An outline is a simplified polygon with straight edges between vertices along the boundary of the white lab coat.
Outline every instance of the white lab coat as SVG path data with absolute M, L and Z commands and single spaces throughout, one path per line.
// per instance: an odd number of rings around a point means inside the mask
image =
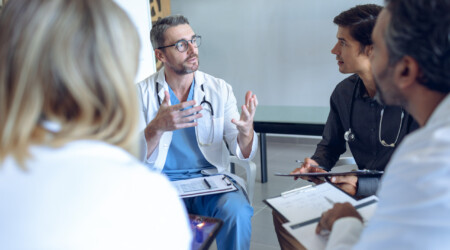
M 245 189 L 242 179 L 233 175 L 226 171 L 229 164 L 229 152 L 225 143 L 226 142 L 231 152 L 239 158 L 244 159 L 237 142 L 238 131 L 235 125 L 231 122 L 232 118 L 239 120 L 239 114 L 236 103 L 236 99 L 233 93 L 231 86 L 223 80 L 199 71 L 195 71 L 194 75 L 195 79 L 194 98 L 197 106 L 202 102 L 203 98 L 211 103 L 214 111 L 214 139 L 211 145 L 207 146 L 198 145 L 200 149 L 207 161 L 217 168 L 215 172 L 205 172 L 206 174 L 223 173 L 230 175 Z M 156 94 L 157 92 L 161 102 L 165 99 L 164 91 L 168 91 L 168 85 L 165 80 L 164 67 L 161 70 L 141 82 L 137 84 L 139 98 L 141 103 L 142 113 L 141 126 L 142 130 L 153 120 L 157 113 L 160 106 Z M 173 132 L 169 131 L 163 134 L 159 144 L 149 158 L 146 158 L 147 147 L 144 135 L 141 135 L 142 152 L 141 153 L 143 161 L 152 169 L 156 171 L 162 171 L 164 166 L 171 141 Z M 203 119 L 198 119 L 198 137 L 203 138 L 210 132 L 211 126 L 206 126 Z M 257 137 L 255 131 L 251 154 L 246 160 L 251 160 L 255 155 L 257 148 Z M 203 84 L 204 91 L 200 90 Z
M 434 111 L 425 125 L 406 137 L 394 153 L 382 179 L 381 187 L 378 192 L 379 200 L 377 209 L 364 230 L 361 223 L 357 220 L 349 218 L 343 218 L 335 222 L 328 245 L 328 249 L 448 249 L 450 244 L 450 183 L 450 95 L 447 96 Z
M 141 163 L 123 149 L 100 141 L 86 140 L 72 141 L 58 148 L 41 145 L 30 146 L 30 156 L 25 163 L 27 171 L 22 170 L 10 155 L 0 164 L 0 249 L 109 249 L 190 249 L 192 236 L 185 208 L 176 191 L 164 176 L 150 171 Z

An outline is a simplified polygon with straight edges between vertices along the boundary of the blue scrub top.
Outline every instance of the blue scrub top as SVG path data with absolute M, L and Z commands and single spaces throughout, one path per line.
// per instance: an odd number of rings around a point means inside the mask
M 204 176 L 200 172 L 204 169 L 214 168 L 204 157 L 198 145 L 194 127 L 190 127 L 173 131 L 172 141 L 169 148 L 167 158 L 162 172 L 166 174 L 172 181 Z M 179 104 L 180 102 L 169 85 L 170 100 L 172 105 Z M 187 100 L 188 101 L 193 100 L 195 82 L 195 78 L 191 85 Z M 185 108 L 188 109 L 192 107 L 192 106 Z

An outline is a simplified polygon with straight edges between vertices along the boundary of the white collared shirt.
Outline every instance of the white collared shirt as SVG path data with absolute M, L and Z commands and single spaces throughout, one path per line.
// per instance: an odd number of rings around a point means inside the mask
M 450 245 L 450 114 L 450 94 L 437 107 L 424 127 L 407 136 L 397 149 L 388 165 L 378 193 L 379 203 L 375 213 L 362 233 L 360 239 L 354 247 L 356 249 L 448 249 Z M 328 247 L 330 249 L 335 249 L 339 246 L 343 249 L 350 249 L 355 242 L 349 243 L 348 239 L 353 234 L 358 234 L 350 224 L 361 228 L 355 220 L 351 221 L 347 218 L 343 218 L 333 228 Z M 348 230 L 344 229 L 343 225 L 347 226 Z

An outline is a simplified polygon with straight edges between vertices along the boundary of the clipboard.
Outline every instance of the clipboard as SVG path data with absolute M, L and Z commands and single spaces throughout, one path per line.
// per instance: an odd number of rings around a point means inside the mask
M 297 240 L 307 249 L 325 249 L 327 245 L 328 237 L 327 235 L 322 236 L 315 233 L 315 229 L 320 219 L 321 216 L 304 221 L 296 221 L 284 223 L 282 226 Z M 365 225 L 370 219 L 376 210 L 378 199 L 374 196 L 370 196 L 353 205 L 358 211 L 362 217 Z
M 322 213 L 333 207 L 334 203 L 350 202 L 360 213 L 364 220 L 368 220 L 375 210 L 378 199 L 376 196 L 370 196 L 360 200 L 357 200 L 340 189 L 325 181 L 324 183 L 316 185 L 310 185 L 291 190 L 284 192 L 279 196 L 264 200 L 265 203 L 280 214 L 288 222 L 282 225 L 286 230 L 304 246 L 308 249 L 324 249 L 328 238 L 316 234 L 315 229 L 317 224 L 320 219 Z
M 358 201 L 348 194 L 328 182 L 316 185 L 309 185 L 284 192 L 280 195 L 272 198 L 265 199 L 264 202 L 270 207 L 278 212 L 285 220 L 292 222 L 305 221 L 312 218 L 320 217 L 321 213 L 333 207 L 330 203 L 328 199 L 332 200 L 333 203 L 340 202 L 349 202 L 355 205 Z
M 274 173 L 275 176 L 299 177 L 322 177 L 343 176 L 348 176 L 369 177 L 381 177 L 384 173 L 384 171 L 370 170 L 355 170 L 357 171 L 337 172 L 325 172 L 327 173 L 322 172 L 312 173 L 294 174 L 278 173 Z
M 184 198 L 200 196 L 222 193 L 229 192 L 238 190 L 237 188 L 231 180 L 225 175 L 221 174 L 222 175 L 216 175 L 200 177 L 188 179 L 184 180 L 172 181 L 172 183 L 178 192 L 180 198 Z

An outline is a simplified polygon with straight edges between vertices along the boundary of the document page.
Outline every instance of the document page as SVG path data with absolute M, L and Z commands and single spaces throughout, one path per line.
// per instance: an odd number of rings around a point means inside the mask
M 292 190 L 284 193 L 280 196 L 274 198 L 266 199 L 265 202 L 270 206 L 277 211 L 290 222 L 297 222 L 307 220 L 313 218 L 320 217 L 321 213 L 333 207 L 333 203 L 340 202 L 349 202 L 354 205 L 357 201 L 347 194 L 330 184 L 326 182 L 315 186 L 309 186 L 302 188 Z
M 324 236 L 316 234 L 315 231 L 317 225 L 320 219 L 320 215 L 319 217 L 311 219 L 306 221 L 296 222 L 290 222 L 283 224 L 283 227 L 300 242 L 306 248 L 310 250 L 314 250 L 325 249 L 328 239 L 328 235 Z M 371 196 L 359 201 L 354 206 L 364 219 L 364 224 L 368 221 L 375 211 L 377 204 L 378 199 L 374 196 Z
M 189 179 L 184 180 L 174 181 L 172 183 L 177 190 L 180 197 L 183 198 L 214 194 L 233 191 L 237 190 L 237 189 L 230 179 L 224 175 L 215 175 L 213 176 L 208 176 Z

